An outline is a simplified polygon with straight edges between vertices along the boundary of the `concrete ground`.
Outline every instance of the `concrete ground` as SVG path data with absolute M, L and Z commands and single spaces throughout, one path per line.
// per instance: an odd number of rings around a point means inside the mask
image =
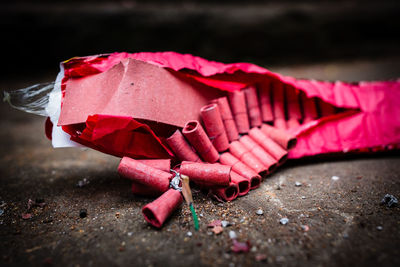
M 194 231 L 188 209 L 185 205 L 176 212 L 161 230 L 155 230 L 146 223 L 141 214 L 141 207 L 152 200 L 133 196 L 130 192 L 130 181 L 119 178 L 116 171 L 119 159 L 92 150 L 72 149 L 53 149 L 44 135 L 44 118 L 14 110 L 3 103 L 0 107 L 1 115 L 0 126 L 0 205 L 3 212 L 0 216 L 0 266 L 34 265 L 75 266 L 200 266 L 256 266 L 260 265 L 285 266 L 399 266 L 400 224 L 400 208 L 381 206 L 380 202 L 386 193 L 400 198 L 400 158 L 397 152 L 381 154 L 346 156 L 327 159 L 315 158 L 288 162 L 262 183 L 261 187 L 230 203 L 218 203 L 199 192 L 194 194 L 195 205 L 200 221 L 200 231 Z M 399 60 L 380 60 L 371 62 L 334 63 L 271 69 L 300 77 L 353 80 L 366 79 L 378 79 L 399 77 Z M 30 77 L 17 81 L 0 80 L 0 89 L 16 88 L 53 79 L 53 77 Z M 235 253 L 231 251 L 232 242 L 228 235 L 233 230 L 242 242 L 250 241 L 251 249 L 246 253 Z M 217 235 L 206 225 L 214 220 L 225 220 L 232 224 Z M 28 199 L 45 203 L 44 207 L 37 206 L 27 211 Z M 85 178 L 90 182 L 79 188 L 77 183 Z M 87 217 L 80 218 L 80 209 L 87 209 Z M 279 223 L 280 218 L 288 218 L 289 222 L 285 226 Z M 21 217 L 26 213 L 33 215 L 29 220 Z M 264 212 L 261 216 L 255 213 L 260 209 Z M 297 181 L 302 186 L 294 186 Z

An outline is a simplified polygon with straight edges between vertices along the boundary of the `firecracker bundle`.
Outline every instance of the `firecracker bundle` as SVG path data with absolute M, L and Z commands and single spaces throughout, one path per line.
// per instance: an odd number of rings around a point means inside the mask
M 168 218 L 185 200 L 192 212 L 196 230 L 199 226 L 194 209 L 190 186 L 195 186 L 221 201 L 231 201 L 259 187 L 261 182 L 287 160 L 320 154 L 371 151 L 398 148 L 400 141 L 400 80 L 351 83 L 302 80 L 277 74 L 255 65 L 247 63 L 226 64 L 208 61 L 198 57 L 170 52 L 160 53 L 120 53 L 74 58 L 61 63 L 61 70 L 54 84 L 43 86 L 36 86 L 6 93 L 5 99 L 15 106 L 26 111 L 48 116 L 46 123 L 46 132 L 54 147 L 85 146 L 122 158 L 118 170 L 119 176 L 132 180 L 132 194 L 157 198 L 142 208 L 144 219 L 155 227 L 160 228 Z

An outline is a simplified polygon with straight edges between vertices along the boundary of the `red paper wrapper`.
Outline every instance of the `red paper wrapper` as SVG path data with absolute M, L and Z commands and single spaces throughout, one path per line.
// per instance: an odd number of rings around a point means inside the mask
M 245 146 L 238 141 L 233 141 L 230 145 L 229 149 L 230 153 L 236 157 L 242 162 L 244 163 L 249 167 L 262 176 L 267 172 L 268 168 L 261 163 Z
M 256 127 L 261 126 L 262 122 L 261 112 L 259 106 L 257 94 L 257 90 L 255 86 L 250 86 L 242 90 L 245 94 L 247 110 L 248 115 L 251 127 Z
M 278 164 L 281 165 L 287 158 L 287 151 L 285 150 L 279 145 L 266 135 L 259 129 L 258 128 L 254 128 L 250 130 L 249 134 L 251 138 L 255 141 L 267 152 L 271 155 L 277 160 L 278 160 Z
M 277 143 L 283 147 L 284 149 L 289 150 L 295 147 L 297 142 L 297 138 L 285 131 L 281 130 L 271 126 L 267 124 L 263 124 L 261 128 L 261 131 L 266 135 L 272 139 Z
M 165 221 L 169 218 L 173 211 L 174 211 L 182 204 L 183 200 L 182 196 L 180 192 L 176 190 L 171 188 L 154 201 L 146 205 L 142 208 L 142 212 L 145 219 L 148 223 L 157 228 L 161 228 Z
M 318 99 L 317 104 L 319 108 L 319 110 L 321 117 L 326 117 L 332 115 L 336 113 L 335 108 L 335 107 L 330 104 L 325 102 L 320 99 Z
M 247 113 L 246 102 L 245 96 L 243 91 L 235 91 L 229 93 L 229 99 L 231 108 L 236 124 L 237 129 L 239 133 L 243 134 L 248 132 L 249 130 L 249 122 Z
M 218 152 L 212 144 L 199 122 L 194 120 L 187 122 L 182 132 L 183 134 L 188 140 L 191 144 L 196 150 L 204 161 L 212 163 L 216 162 L 218 160 L 219 156 Z
M 243 196 L 247 194 L 249 192 L 250 188 L 250 181 L 244 177 L 240 175 L 234 171 L 231 171 L 231 183 L 233 183 L 237 185 L 238 187 L 238 196 Z
M 213 103 L 217 103 L 219 108 L 220 114 L 224 124 L 225 129 L 229 142 L 235 141 L 239 138 L 239 134 L 237 129 L 236 124 L 231 111 L 228 101 L 227 97 L 220 97 L 222 98 L 215 99 Z
M 144 164 L 152 167 L 156 169 L 164 171 L 169 173 L 171 168 L 171 159 L 142 159 L 138 161 Z
M 225 165 L 231 166 L 233 171 L 237 172 L 239 174 L 250 181 L 250 189 L 254 189 L 260 186 L 261 180 L 261 176 L 242 162 L 237 158 L 230 153 L 226 152 L 220 155 L 220 162 Z
M 318 118 L 318 115 L 314 98 L 311 98 L 307 97 L 305 93 L 302 93 L 300 98 L 302 103 L 304 116 L 303 123 L 305 123 L 309 122 Z
M 123 177 L 130 179 L 134 182 L 148 187 L 152 189 L 156 192 L 165 192 L 169 187 L 170 180 L 173 176 L 173 174 L 165 172 L 144 164 L 136 160 L 127 157 L 123 157 L 118 167 L 118 173 Z
M 221 199 L 225 201 L 231 201 L 237 198 L 239 193 L 239 189 L 237 184 L 232 182 L 231 182 L 228 187 L 224 188 L 221 188 L 212 190 L 212 193 L 216 195 Z
M 227 187 L 230 182 L 230 177 L 231 167 L 228 165 L 215 164 L 205 163 L 199 163 L 183 161 L 180 167 L 180 173 L 189 176 L 190 181 L 209 188 L 222 187 Z
M 244 145 L 263 165 L 267 167 L 268 171 L 268 173 L 271 173 L 276 169 L 277 165 L 277 160 L 269 154 L 248 135 L 244 135 L 246 136 L 243 136 L 239 139 L 240 143 Z
M 271 102 L 271 82 L 272 81 L 268 80 L 261 84 L 260 83 L 259 92 L 260 104 L 261 108 L 262 118 L 264 122 L 273 122 L 274 118 Z
M 219 108 L 217 104 L 213 103 L 205 106 L 201 108 L 200 113 L 206 129 L 209 138 L 217 151 L 221 152 L 227 150 L 229 147 L 229 141 L 225 131 L 225 129 L 220 113 Z
M 168 145 L 178 158 L 179 160 L 184 161 L 182 160 L 189 161 L 197 162 L 201 161 L 201 160 L 197 154 L 188 143 L 184 137 L 179 130 L 176 130 L 173 135 L 166 139 L 166 142 Z

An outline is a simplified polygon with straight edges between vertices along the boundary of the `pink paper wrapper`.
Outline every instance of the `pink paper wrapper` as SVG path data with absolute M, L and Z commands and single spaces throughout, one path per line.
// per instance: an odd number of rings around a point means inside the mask
M 229 148 L 229 141 L 225 131 L 225 129 L 220 113 L 219 108 L 217 104 L 213 103 L 202 107 L 200 111 L 202 119 L 204 123 L 208 136 L 214 146 L 218 152 L 223 152 Z
M 171 215 L 173 211 L 174 211 L 182 204 L 183 200 L 182 196 L 180 192 L 176 190 L 171 188 L 154 201 L 146 205 L 142 208 L 142 212 L 145 219 L 148 223 L 157 228 L 161 228 L 164 223 Z
M 183 134 L 188 140 L 191 144 L 196 150 L 204 161 L 212 163 L 216 162 L 218 160 L 219 156 L 218 152 L 212 144 L 201 125 L 198 121 L 190 121 L 186 123 L 186 124 L 182 132 Z
M 249 122 L 247 113 L 246 102 L 245 96 L 243 91 L 235 91 L 229 93 L 229 99 L 231 108 L 236 124 L 237 129 L 239 133 L 243 134 L 248 132 L 250 127 L 249 126 Z
M 188 143 L 184 137 L 179 130 L 176 130 L 173 135 L 166 139 L 166 142 L 178 158 L 179 160 L 184 161 L 182 160 L 196 162 L 201 161 L 201 160 L 197 154 Z

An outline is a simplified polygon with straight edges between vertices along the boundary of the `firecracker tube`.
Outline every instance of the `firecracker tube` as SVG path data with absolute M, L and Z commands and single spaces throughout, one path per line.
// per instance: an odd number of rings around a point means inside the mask
M 286 86 L 286 105 L 288 117 L 287 126 L 290 129 L 299 127 L 300 125 L 299 121 L 303 118 L 302 117 L 300 106 L 298 93 L 295 88 L 288 86 Z
M 274 121 L 274 126 L 280 129 L 286 130 L 287 129 L 285 116 L 285 107 L 284 103 L 285 99 L 284 85 L 280 82 L 276 81 L 272 83 L 273 93 L 273 101 Z
M 182 132 L 183 134 L 198 153 L 204 161 L 212 163 L 216 162 L 218 160 L 219 156 L 218 152 L 213 145 L 206 134 L 203 128 L 197 120 L 193 120 L 187 122 Z
M 221 155 L 219 160 L 222 164 L 226 165 L 231 166 L 233 171 L 237 172 L 239 174 L 250 181 L 250 189 L 254 189 L 260 186 L 261 180 L 261 176 L 252 169 L 242 162 L 237 158 L 230 153 L 226 152 L 222 154 Z
M 178 158 L 179 160 L 184 161 L 182 160 L 197 162 L 201 161 L 201 160 L 197 154 L 192 148 L 179 130 L 177 130 L 168 138 L 166 138 L 166 142 L 168 145 Z
M 303 123 L 306 123 L 314 120 L 318 118 L 318 115 L 316 107 L 315 99 L 307 97 L 305 93 L 301 93 L 300 98 L 302 103 L 303 111 L 304 116 Z
M 249 192 L 250 188 L 250 181 L 244 177 L 240 175 L 236 172 L 235 171 L 231 171 L 231 183 L 233 183 L 237 185 L 238 187 L 238 196 L 243 196 L 247 194 Z
M 214 146 L 218 152 L 223 152 L 229 148 L 229 141 L 227 136 L 225 130 L 224 124 L 221 117 L 219 109 L 218 104 L 212 103 L 201 108 L 200 112 L 206 131 L 211 142 Z
M 272 81 L 268 80 L 263 83 L 259 85 L 259 93 L 260 105 L 262 116 L 262 120 L 269 123 L 273 122 L 274 119 L 273 112 L 271 104 L 271 82 Z
M 228 202 L 233 200 L 237 198 L 239 193 L 239 190 L 238 185 L 232 182 L 231 182 L 228 187 L 224 188 L 213 189 L 212 192 L 214 194 L 219 198 L 223 200 Z
M 131 158 L 127 157 L 123 157 L 118 167 L 118 172 L 122 177 L 130 179 L 134 182 L 148 187 L 158 192 L 164 192 L 168 189 L 170 184 L 170 180 L 173 176 L 173 174 L 154 168 Z
M 250 128 L 249 126 L 249 122 L 247 113 L 246 102 L 245 96 L 243 91 L 236 91 L 232 92 L 229 92 L 229 99 L 230 105 L 235 121 L 237 129 L 239 133 L 243 134 L 248 132 Z
M 267 124 L 263 124 L 261 128 L 261 131 L 266 135 L 272 139 L 277 143 L 283 147 L 284 149 L 289 150 L 295 147 L 297 142 L 297 139 L 286 131 L 273 127 Z
M 231 111 L 227 97 L 222 97 L 213 100 L 213 103 L 217 103 L 218 105 L 221 117 L 224 124 L 225 130 L 226 133 L 229 141 L 230 142 L 237 140 L 239 138 L 239 134 L 237 129 L 236 124 Z
M 144 164 L 152 167 L 166 172 L 170 172 L 171 166 L 171 159 L 139 159 L 138 161 Z
M 257 127 L 261 126 L 262 122 L 261 112 L 260 109 L 258 101 L 257 90 L 255 86 L 250 86 L 242 90 L 245 94 L 247 110 L 248 115 L 251 127 Z
M 183 200 L 181 193 L 177 190 L 171 188 L 154 201 L 146 205 L 142 208 L 142 212 L 145 219 L 148 223 L 157 228 L 161 228 L 164 223 L 177 208 L 182 204 Z
M 230 182 L 230 178 L 231 166 L 227 165 L 206 163 L 194 162 L 183 161 L 180 166 L 180 173 L 188 176 L 190 180 L 202 186 L 210 188 L 227 187 Z
M 286 161 L 287 157 L 287 151 L 285 150 L 278 144 L 272 139 L 270 138 L 266 135 L 258 128 L 252 128 L 249 132 L 249 136 L 256 142 L 267 152 L 271 155 L 277 160 L 278 160 L 278 165 L 282 164 Z
M 263 165 L 267 167 L 268 173 L 268 174 L 273 172 L 276 169 L 277 165 L 277 160 L 269 154 L 258 144 L 250 137 L 247 135 L 243 135 L 239 140 L 239 142 L 247 148 Z
M 268 168 L 261 163 L 243 144 L 238 141 L 235 141 L 230 144 L 229 148 L 229 152 L 236 157 L 245 164 L 258 173 L 262 176 L 266 174 L 268 169 Z

